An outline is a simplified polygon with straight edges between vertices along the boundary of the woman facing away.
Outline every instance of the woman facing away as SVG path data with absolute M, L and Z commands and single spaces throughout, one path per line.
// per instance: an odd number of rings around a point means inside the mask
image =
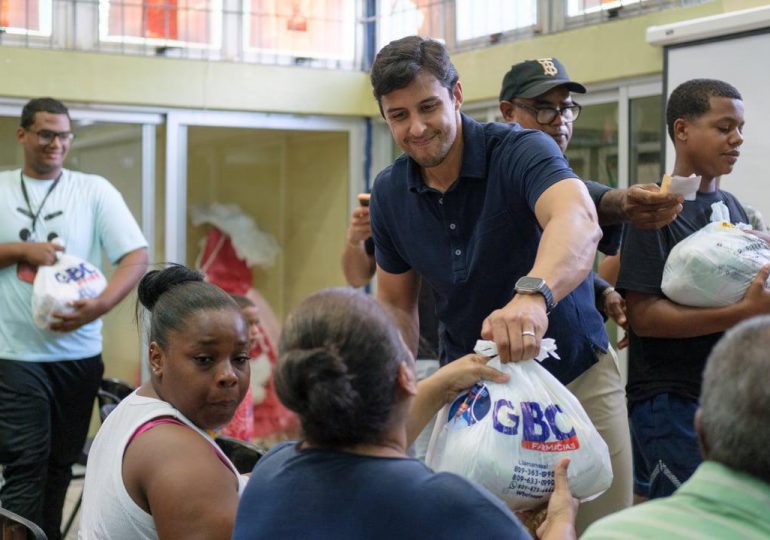
M 434 473 L 421 462 L 407 457 L 405 449 L 439 407 L 480 378 L 503 381 L 503 374 L 484 365 L 481 357 L 467 356 L 446 366 L 417 386 L 414 368 L 415 364 L 393 321 L 375 300 L 351 289 L 329 289 L 308 297 L 288 318 L 280 340 L 275 385 L 280 400 L 300 418 L 304 438 L 297 442 L 279 444 L 258 462 L 239 505 L 234 540 L 305 538 L 343 540 L 487 538 L 495 540 L 529 538 L 529 534 L 506 506 L 487 491 L 451 473 Z M 574 538 L 575 505 L 566 482 L 567 459 L 556 470 L 556 491 L 549 504 L 548 517 L 537 533 L 541 538 Z
M 240 492 L 246 481 L 206 433 L 228 423 L 246 392 L 249 382 L 249 342 L 246 323 L 236 302 L 218 287 L 204 282 L 200 274 L 183 266 L 172 266 L 161 271 L 152 271 L 143 278 L 138 287 L 139 302 L 151 312 L 148 358 L 151 370 L 150 380 L 121 402 L 109 416 L 98 433 L 90 450 L 86 475 L 79 538 L 84 539 L 134 540 L 163 538 L 196 539 L 230 539 Z

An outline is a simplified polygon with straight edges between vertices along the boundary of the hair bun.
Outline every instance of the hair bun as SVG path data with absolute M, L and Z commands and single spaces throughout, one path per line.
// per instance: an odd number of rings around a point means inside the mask
M 302 414 L 312 410 L 317 414 L 323 410 L 323 414 L 345 414 L 346 410 L 356 406 L 358 394 L 352 385 L 351 376 L 341 355 L 334 344 L 321 347 L 286 351 L 283 357 L 284 369 L 278 372 L 288 385 L 295 390 L 288 396 L 286 406 Z
M 147 273 L 140 281 L 137 292 L 139 301 L 145 308 L 151 311 L 154 307 L 158 300 L 164 293 L 177 286 L 187 282 L 204 282 L 204 276 L 199 272 L 182 265 L 174 264 L 162 270 L 154 270 Z

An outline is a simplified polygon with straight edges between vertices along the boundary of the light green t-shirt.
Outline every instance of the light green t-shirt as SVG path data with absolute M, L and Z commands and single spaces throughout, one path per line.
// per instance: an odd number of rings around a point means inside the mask
M 110 262 L 115 263 L 125 254 L 148 245 L 139 227 L 118 190 L 102 177 L 64 169 L 59 182 L 47 198 L 35 228 L 35 241 L 47 241 L 50 234 L 54 233 L 66 243 L 66 253 L 80 257 L 101 268 L 103 250 Z M 33 324 L 31 303 L 32 285 L 18 278 L 16 263 L 0 269 L 0 359 L 41 362 L 80 359 L 97 355 L 102 351 L 101 320 L 96 320 L 72 332 L 58 333 L 40 329 Z M 32 222 L 21 186 L 21 171 L 17 170 L 0 172 L 0 243 L 20 242 L 20 230 L 31 229 Z M 37 212 L 54 180 L 24 179 L 32 214 Z
M 671 539 L 767 540 L 770 536 L 770 485 L 746 474 L 735 471 L 713 461 L 703 462 L 690 479 L 681 486 L 672 496 L 644 503 L 609 516 L 595 523 L 586 531 L 580 540 Z

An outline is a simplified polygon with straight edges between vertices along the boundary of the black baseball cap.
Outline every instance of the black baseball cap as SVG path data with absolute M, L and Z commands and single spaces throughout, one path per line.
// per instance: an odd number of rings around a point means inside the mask
M 563 85 L 573 92 L 586 93 L 586 89 L 583 85 L 570 80 L 564 66 L 555 58 L 543 58 L 536 60 L 527 60 L 513 65 L 504 77 L 500 94 L 500 101 L 509 101 L 515 98 L 534 98 L 547 92 L 555 87 Z

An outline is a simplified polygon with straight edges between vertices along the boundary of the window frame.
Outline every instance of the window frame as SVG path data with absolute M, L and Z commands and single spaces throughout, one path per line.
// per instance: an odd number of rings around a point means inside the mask
M 541 0 L 536 0 L 535 5 L 536 9 L 535 20 L 533 24 L 508 29 L 492 34 L 476 36 L 471 38 L 463 39 L 459 39 L 456 25 L 458 2 L 449 2 L 456 8 L 451 12 L 452 28 L 451 33 L 453 46 L 453 50 L 458 51 L 475 49 L 495 44 L 499 42 L 512 41 L 518 39 L 527 39 L 543 32 L 547 19 L 544 15 L 547 10 L 548 3 Z
M 37 14 L 39 22 L 39 30 L 33 30 L 29 28 L 13 26 L 0 26 L 3 33 L 9 36 L 21 36 L 37 38 L 51 38 L 53 29 L 53 0 L 37 0 L 38 7 Z
M 242 54 L 244 58 L 271 56 L 275 58 L 277 64 L 304 63 L 314 64 L 326 61 L 337 62 L 345 66 L 353 67 L 360 65 L 362 36 L 361 22 L 362 18 L 363 0 L 342 0 L 351 4 L 352 12 L 350 16 L 351 20 L 354 24 L 354 28 L 351 33 L 350 54 L 344 57 L 332 54 L 308 54 L 313 52 L 305 50 L 306 54 L 299 54 L 303 51 L 295 51 L 284 49 L 276 49 L 252 47 L 250 43 L 250 20 L 252 12 L 251 8 L 252 0 L 241 0 L 240 4 L 242 17 L 241 26 L 242 39 L 240 45 Z M 347 24 L 348 20 L 342 23 Z
M 99 0 L 98 5 L 98 43 L 143 46 L 149 46 L 157 48 L 176 48 L 198 50 L 221 50 L 223 46 L 223 19 L 224 5 L 223 0 L 209 0 L 210 4 L 209 15 L 210 40 L 206 43 L 198 42 L 192 42 L 176 39 L 159 38 L 124 35 L 109 35 L 109 23 L 111 0 Z

